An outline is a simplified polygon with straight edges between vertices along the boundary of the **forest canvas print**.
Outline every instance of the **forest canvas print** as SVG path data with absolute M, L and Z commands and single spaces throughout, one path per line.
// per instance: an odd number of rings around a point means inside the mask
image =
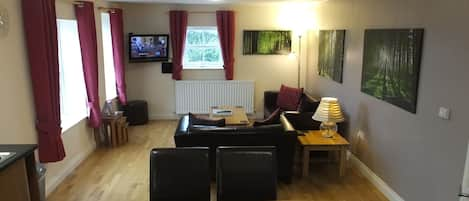
M 291 53 L 291 31 L 279 31 L 275 30 L 269 31 L 262 31 L 251 30 L 243 32 L 243 55 L 283 55 Z
M 344 52 L 345 30 L 321 30 L 319 33 L 319 41 L 318 64 L 318 71 L 319 75 L 324 77 L 329 78 L 337 82 L 342 83 L 343 64 Z
M 387 30 L 365 30 L 365 39 L 361 90 L 361 91 L 411 112 L 416 114 L 416 108 L 420 68 L 423 38 L 424 29 L 389 29 Z

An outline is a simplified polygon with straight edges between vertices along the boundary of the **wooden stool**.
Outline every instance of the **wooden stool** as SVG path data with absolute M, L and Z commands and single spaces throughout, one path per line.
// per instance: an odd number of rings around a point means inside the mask
M 122 115 L 114 115 L 110 116 L 103 116 L 102 120 L 103 120 L 104 133 L 107 144 L 111 146 L 112 147 L 116 147 L 118 144 L 118 122 Z M 109 132 L 108 133 L 108 128 L 111 131 Z

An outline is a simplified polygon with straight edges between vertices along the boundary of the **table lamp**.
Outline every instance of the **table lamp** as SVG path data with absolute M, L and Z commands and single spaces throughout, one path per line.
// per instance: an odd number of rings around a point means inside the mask
M 320 103 L 316 111 L 312 117 L 314 120 L 322 122 L 320 126 L 320 129 L 323 137 L 329 138 L 333 136 L 334 132 L 337 132 L 337 127 L 336 123 L 345 121 L 337 98 L 327 97 L 323 97 L 325 98 L 322 98 Z

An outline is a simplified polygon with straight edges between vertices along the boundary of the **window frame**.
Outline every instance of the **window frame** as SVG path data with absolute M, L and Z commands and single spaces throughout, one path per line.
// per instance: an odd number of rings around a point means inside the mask
M 83 68 L 80 45 L 79 42 L 78 27 L 77 20 L 73 19 L 57 19 L 57 31 L 58 49 L 59 71 L 59 86 L 60 108 L 60 113 L 61 121 L 60 125 L 62 128 L 62 134 L 78 124 L 89 116 L 89 108 L 87 102 L 86 86 L 83 73 Z M 63 59 L 63 52 L 69 52 L 69 50 L 62 50 L 66 47 L 74 47 L 78 46 L 78 49 L 73 50 L 74 54 L 73 55 L 78 57 L 73 59 L 80 63 L 73 66 L 74 67 L 80 66 L 79 69 L 74 69 L 80 71 L 83 78 L 82 83 L 79 83 L 84 89 L 78 90 L 84 94 L 80 95 L 74 95 L 72 99 L 76 98 L 75 96 L 82 96 L 83 102 L 83 106 L 75 106 L 72 108 L 83 107 L 69 114 L 65 112 L 71 109 L 67 110 L 63 108 L 68 104 L 65 104 L 67 98 L 65 97 L 67 93 L 64 93 L 65 89 L 63 88 L 70 88 L 70 82 L 66 82 L 66 72 L 64 72 L 66 67 L 64 67 L 65 63 L 63 63 L 69 59 Z M 62 42 L 62 27 L 64 22 L 73 23 L 76 27 L 76 41 L 72 41 L 69 37 L 65 38 Z M 74 103 L 80 102 L 78 100 Z
M 114 62 L 112 42 L 112 35 L 110 21 L 110 14 L 105 12 L 100 12 L 101 22 L 101 27 L 102 31 L 101 31 L 103 56 L 104 74 L 105 92 L 105 96 L 106 100 L 112 100 L 118 97 L 117 88 L 116 76 L 114 66 Z M 107 18 L 106 20 L 103 18 Z M 113 93 L 110 91 L 114 91 Z
M 224 68 L 224 62 L 222 52 L 219 35 L 218 34 L 217 27 L 215 26 L 188 26 L 187 29 L 186 33 L 185 46 L 183 54 L 183 70 L 223 70 Z M 214 48 L 212 47 L 218 48 L 220 55 L 220 63 L 219 63 L 215 65 L 207 65 L 203 63 L 199 65 L 187 65 L 185 58 L 186 53 L 190 47 L 195 48 Z M 218 38 L 218 44 L 216 45 L 208 45 L 204 44 L 200 45 L 190 45 L 187 38 L 189 35 L 189 31 L 193 31 L 191 30 L 215 30 Z

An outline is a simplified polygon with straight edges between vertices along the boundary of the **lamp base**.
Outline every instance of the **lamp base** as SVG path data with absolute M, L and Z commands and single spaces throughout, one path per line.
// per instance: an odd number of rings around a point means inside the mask
M 337 132 L 337 126 L 335 122 L 322 122 L 320 126 L 320 130 L 323 137 L 328 138 L 332 138 L 335 132 Z

